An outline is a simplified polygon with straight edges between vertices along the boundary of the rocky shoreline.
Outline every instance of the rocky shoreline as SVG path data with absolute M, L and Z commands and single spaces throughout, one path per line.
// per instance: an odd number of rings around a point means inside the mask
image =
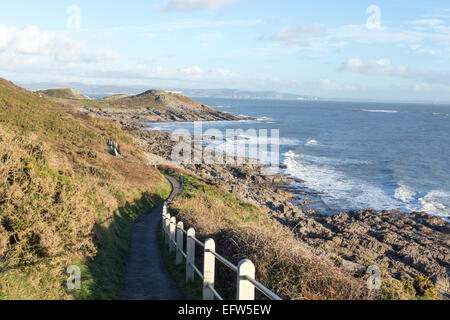
M 420 212 L 410 214 L 395 210 L 387 211 L 377 211 L 372 209 L 344 212 L 333 216 L 323 215 L 309 208 L 308 194 L 297 195 L 290 185 L 296 181 L 281 174 L 271 175 L 262 174 L 266 167 L 259 164 L 249 163 L 248 158 L 244 165 L 220 165 L 214 164 L 188 165 L 183 167 L 206 179 L 216 179 L 238 198 L 256 205 L 273 219 L 291 228 L 295 234 L 319 254 L 338 258 L 342 266 L 357 273 L 363 272 L 368 265 L 375 264 L 394 278 L 400 280 L 410 280 L 420 275 L 430 278 L 437 286 L 440 293 L 445 296 L 450 296 L 449 270 L 450 266 L 450 225 L 443 219 Z M 162 164 L 170 165 L 172 150 L 176 143 L 172 139 L 171 134 L 157 131 L 142 130 L 142 122 L 210 120 L 248 120 L 248 118 L 227 115 L 206 107 L 208 111 L 200 116 L 195 112 L 159 114 L 153 110 L 145 110 L 129 112 L 125 110 L 85 110 L 91 115 L 115 120 L 132 133 L 137 143 L 148 153 L 149 163 L 156 166 Z
M 165 108 L 158 109 L 152 108 L 135 109 L 111 108 L 102 109 L 85 107 L 79 108 L 79 110 L 92 116 L 110 119 L 120 123 L 124 129 L 131 130 L 144 127 L 143 122 L 151 123 L 158 122 L 180 122 L 203 121 L 231 121 L 256 120 L 253 118 L 233 115 L 215 110 L 205 105 L 193 106 L 191 105 L 187 106 L 175 104 L 166 104 Z

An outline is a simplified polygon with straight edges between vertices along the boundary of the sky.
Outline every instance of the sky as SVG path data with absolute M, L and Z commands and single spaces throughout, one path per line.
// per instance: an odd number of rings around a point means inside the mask
M 178 0 L 80 1 L 50 0 L 30 1 L 16 0 L 3 3 L 0 12 L 0 77 L 19 83 L 63 83 L 78 82 L 95 85 L 139 86 L 164 89 L 182 88 L 203 89 L 225 88 L 258 91 L 272 90 L 282 92 L 343 99 L 409 100 L 450 101 L 450 3 L 446 0 L 412 1 L 397 0 L 375 1 L 356 0 L 336 1 L 314 0 Z

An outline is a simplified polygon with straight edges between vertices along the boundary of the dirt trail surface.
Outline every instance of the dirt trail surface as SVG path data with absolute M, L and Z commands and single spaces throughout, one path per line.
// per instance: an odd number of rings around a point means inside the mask
M 123 288 L 116 300 L 181 300 L 182 298 L 178 292 L 175 284 L 168 274 L 162 260 L 158 239 L 159 225 L 161 217 L 162 204 L 150 213 L 137 221 L 132 230 L 130 251 L 124 277 Z M 169 198 L 171 201 L 182 189 L 180 183 L 174 177 L 166 176 L 172 186 L 172 191 Z

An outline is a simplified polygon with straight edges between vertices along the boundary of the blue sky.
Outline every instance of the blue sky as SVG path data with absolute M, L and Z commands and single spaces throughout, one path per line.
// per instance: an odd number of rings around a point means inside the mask
M 343 4 L 337 1 L 261 0 L 183 0 L 125 1 L 27 1 L 17 0 L 3 3 L 0 12 L 0 76 L 21 83 L 44 82 L 147 86 L 151 88 L 229 88 L 251 90 L 270 90 L 325 97 L 346 98 L 450 101 L 450 4 L 446 1 L 378 1 L 348 0 Z

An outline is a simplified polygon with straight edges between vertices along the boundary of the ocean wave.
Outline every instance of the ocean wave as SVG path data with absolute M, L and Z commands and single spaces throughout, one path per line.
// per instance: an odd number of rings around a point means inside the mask
M 450 197 L 450 193 L 439 190 L 435 190 L 430 192 L 425 196 L 419 199 L 419 201 L 422 206 L 421 211 L 447 218 L 450 218 L 450 205 L 449 201 Z
M 395 191 L 394 197 L 399 200 L 403 201 L 403 202 L 407 203 L 412 200 L 413 200 L 416 195 L 416 192 L 403 185 L 400 185 Z
M 257 121 L 272 121 L 272 119 L 268 117 L 263 116 L 263 117 L 258 118 Z
M 340 210 L 354 208 L 362 208 L 371 207 L 377 210 L 383 210 L 387 208 L 401 208 L 404 204 L 400 201 L 389 196 L 385 191 L 378 187 L 357 179 L 351 178 L 331 166 L 303 161 L 302 156 L 290 151 L 284 154 L 285 158 L 284 163 L 287 167 L 286 174 L 302 179 L 307 187 L 312 190 L 323 193 L 322 199 L 331 210 Z
M 400 111 L 392 110 L 385 110 L 369 109 L 362 109 L 360 110 L 364 112 L 379 113 L 397 113 Z
M 269 137 L 261 137 L 257 135 L 250 135 L 242 134 L 238 136 L 237 135 L 236 143 L 241 144 L 254 144 L 263 143 L 269 145 L 275 145 L 277 144 L 287 146 L 293 146 L 297 145 L 301 143 L 300 140 L 291 138 L 273 137 L 267 136 Z
M 334 210 L 338 210 L 361 209 L 370 207 L 379 210 L 391 210 L 396 209 L 408 212 L 421 211 L 447 219 L 450 219 L 450 193 L 442 190 L 436 190 L 429 192 L 421 198 L 416 191 L 400 183 L 393 195 L 379 187 L 356 178 L 352 178 L 335 168 L 336 160 L 298 154 L 291 150 L 283 155 L 285 156 L 284 164 L 287 168 L 285 174 L 304 180 L 306 188 L 322 193 L 322 199 L 329 209 Z
M 313 146 L 315 145 L 319 145 L 319 142 L 316 140 L 308 140 L 306 143 L 306 145 Z
M 449 117 L 450 115 L 450 114 L 442 112 L 436 112 L 432 113 L 433 115 L 438 116 Z
M 297 158 L 304 162 L 311 164 L 325 165 L 329 165 L 333 166 L 338 165 L 369 165 L 373 164 L 373 162 L 365 160 L 351 159 L 345 159 L 330 157 L 326 157 L 316 156 L 304 154 L 299 154 L 295 153 Z

